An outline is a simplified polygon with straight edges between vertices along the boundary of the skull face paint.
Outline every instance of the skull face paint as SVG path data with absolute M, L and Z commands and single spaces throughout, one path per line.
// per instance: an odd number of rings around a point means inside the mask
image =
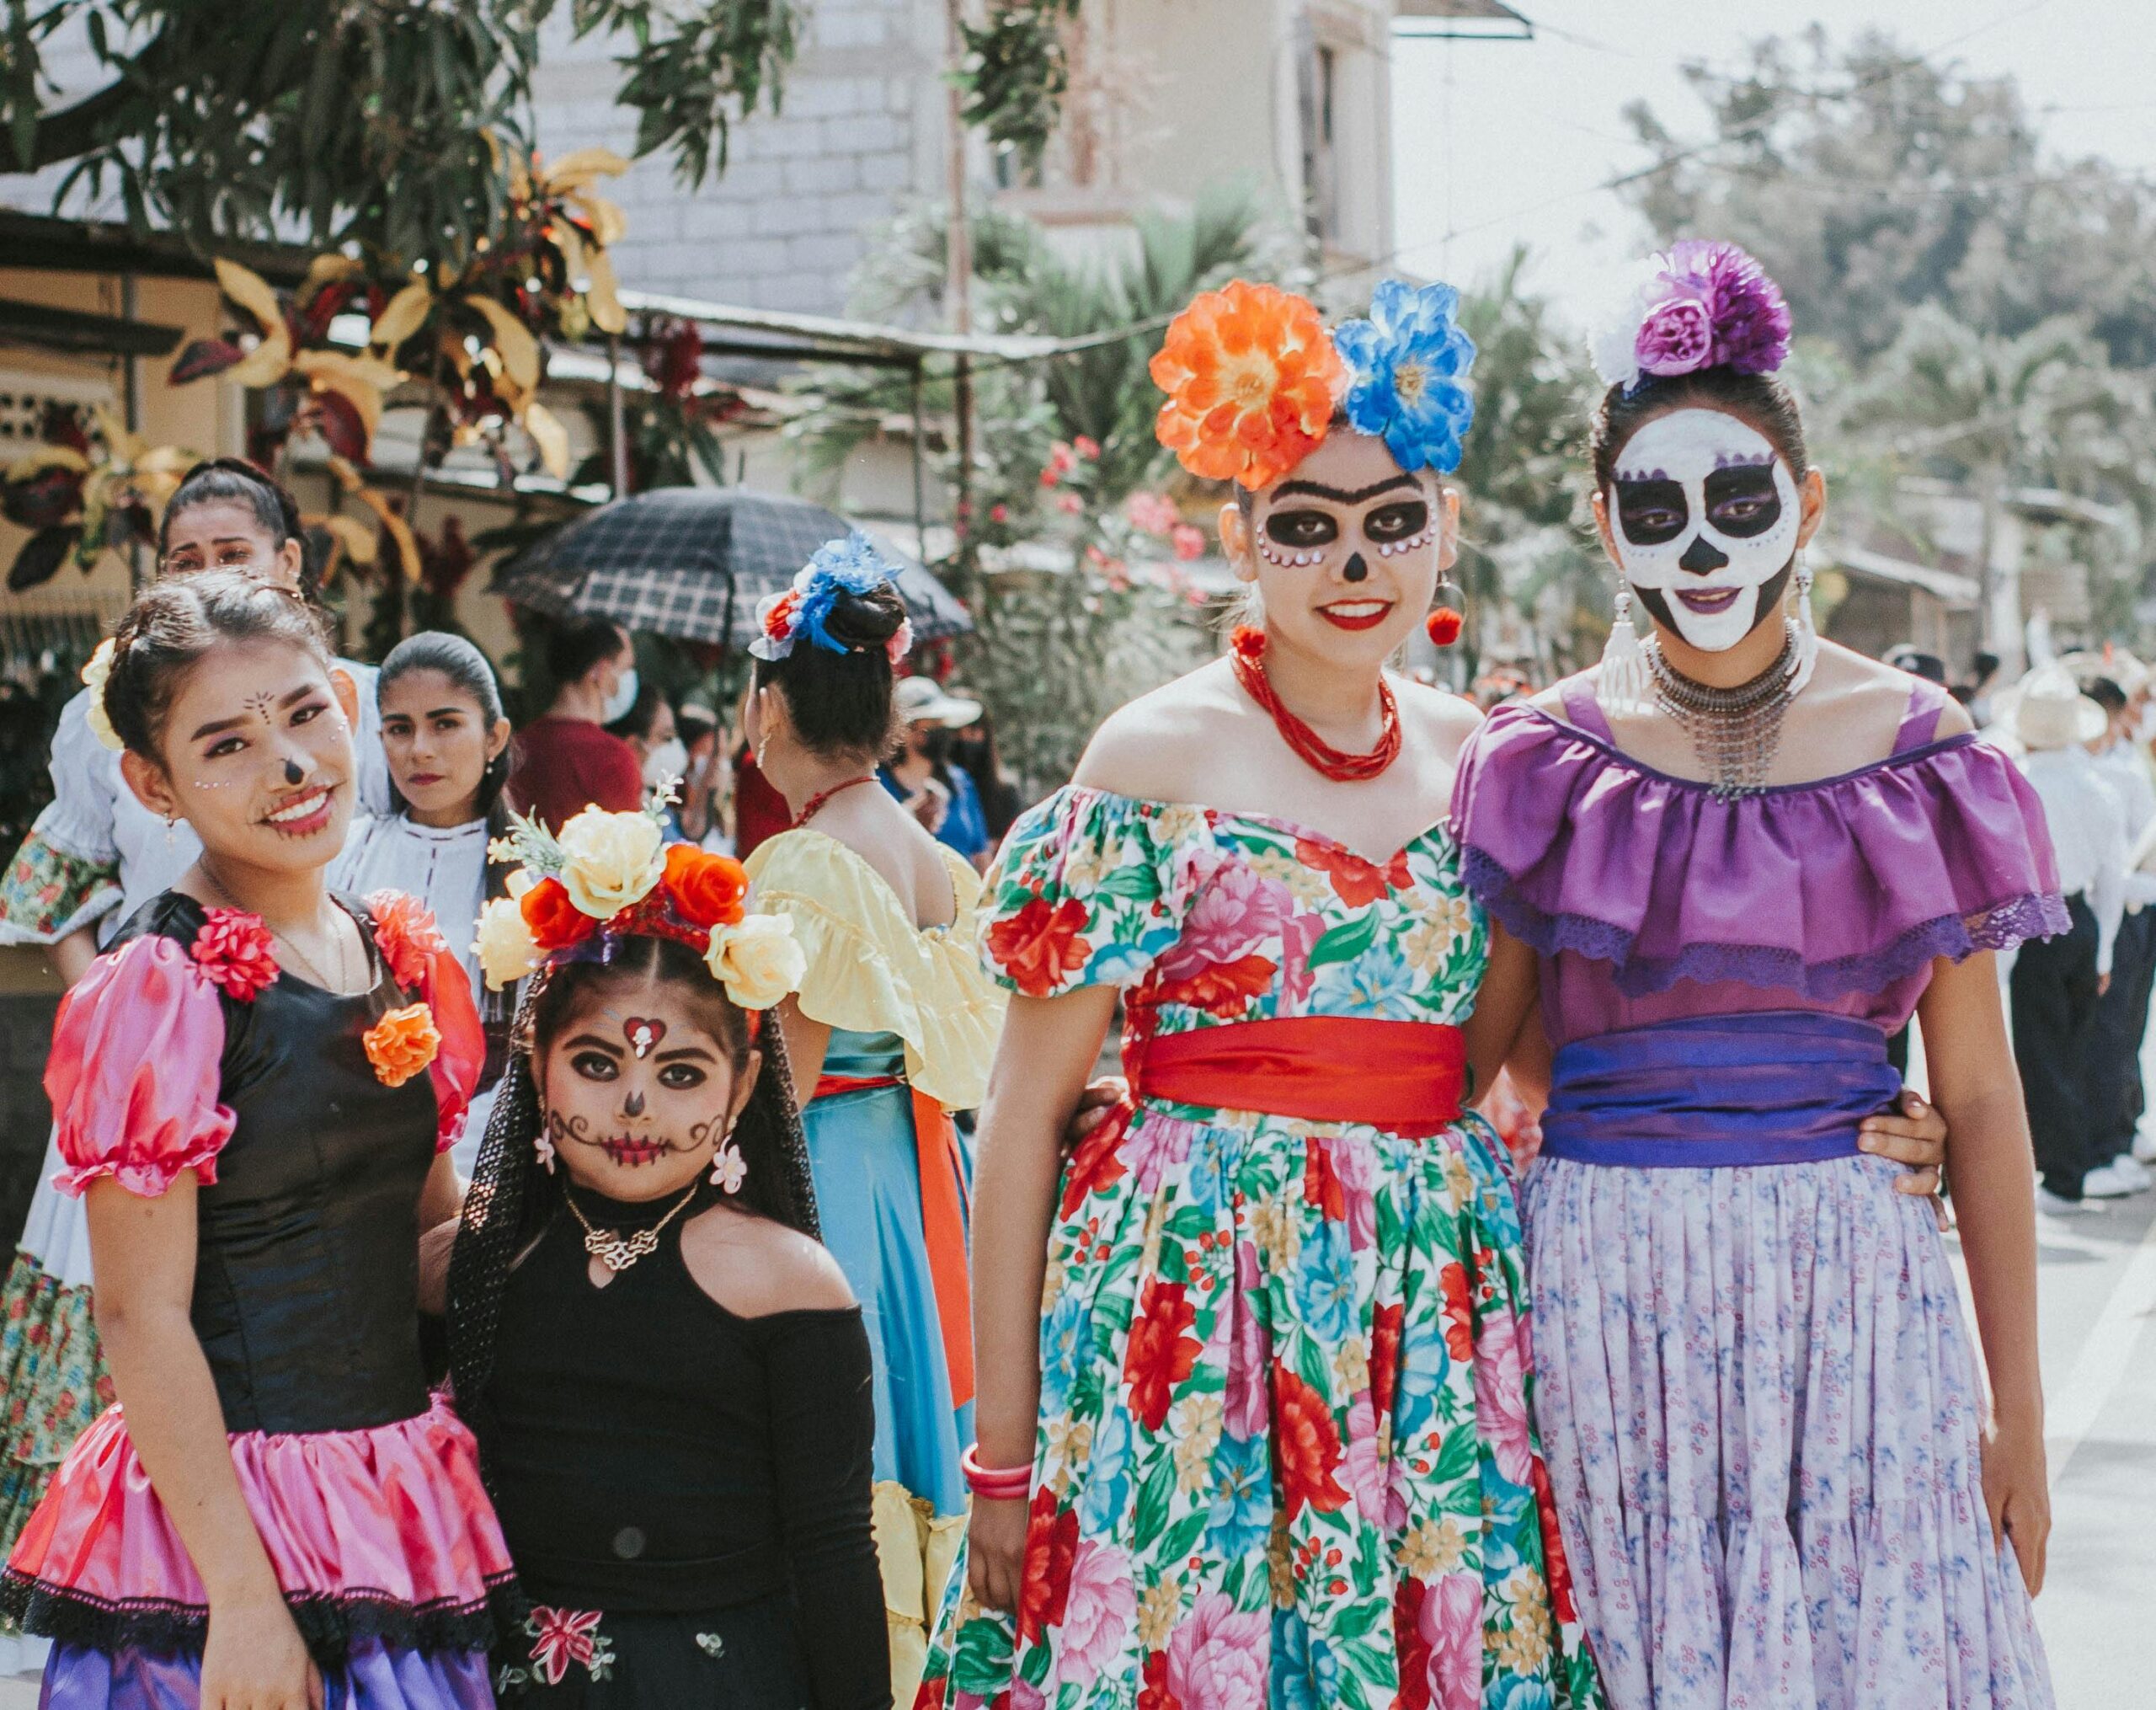
M 1765 437 L 1737 417 L 1719 410 L 1693 407 L 1649 420 L 1620 450 L 1605 498 L 1618 559 L 1627 580 L 1654 619 L 1703 652 L 1719 652 L 1734 646 L 1777 610 L 1792 567 L 1802 516 L 1796 487 L 1786 462 Z

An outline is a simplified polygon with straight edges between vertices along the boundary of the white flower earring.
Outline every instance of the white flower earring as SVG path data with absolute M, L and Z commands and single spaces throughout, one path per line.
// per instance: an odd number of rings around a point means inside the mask
M 549 1136 L 543 1127 L 535 1135 L 533 1142 L 536 1157 L 542 1168 L 550 1174 L 555 1170 L 556 1149 Z
M 748 1169 L 744 1155 L 729 1133 L 715 1154 L 710 1179 L 723 1193 L 729 1195 L 738 1194 L 745 1183 Z

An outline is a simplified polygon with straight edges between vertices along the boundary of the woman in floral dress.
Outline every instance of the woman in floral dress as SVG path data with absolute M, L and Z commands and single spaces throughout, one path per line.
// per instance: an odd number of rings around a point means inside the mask
M 1224 544 L 1263 607 L 1232 654 L 1112 717 L 1069 788 L 1021 821 L 991 879 L 985 951 L 1014 997 L 981 1123 L 974 1245 L 978 1442 L 966 1460 L 976 1502 L 919 1702 L 923 1706 L 1363 1707 L 1577 1706 L 1600 1702 L 1595 1670 L 1581 1637 L 1529 1408 L 1532 1368 L 1518 1211 L 1502 1146 L 1462 1105 L 1470 1060 L 1487 1066 L 1510 1041 L 1474 1037 L 1470 1013 L 1493 947 L 1438 816 L 1472 710 L 1385 674 L 1382 664 L 1425 615 L 1454 548 L 1457 500 L 1433 476 L 1454 467 L 1472 405 L 1460 381 L 1472 356 L 1449 287 L 1382 287 L 1372 319 L 1328 334 L 1308 302 L 1241 282 L 1199 299 L 1171 329 L 1154 373 L 1171 394 L 1161 432 L 1195 473 L 1241 484 L 1221 519 Z M 1058 1146 L 1120 994 L 1133 1097 L 1063 1165 Z

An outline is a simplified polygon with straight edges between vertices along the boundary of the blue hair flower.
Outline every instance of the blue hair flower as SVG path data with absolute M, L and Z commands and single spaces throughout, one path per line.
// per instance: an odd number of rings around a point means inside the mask
M 1473 342 L 1457 323 L 1458 291 L 1438 282 L 1417 288 L 1389 279 L 1375 289 L 1369 318 L 1343 323 L 1334 331 L 1334 344 L 1350 371 L 1344 409 L 1349 425 L 1359 432 L 1381 438 L 1401 468 L 1411 471 L 1428 468 L 1446 474 L 1458 468 L 1474 413 L 1474 399 L 1465 381 L 1476 353 Z
M 897 579 L 901 569 L 882 556 L 871 537 L 857 528 L 846 539 L 830 542 L 818 549 L 783 594 L 766 596 L 758 606 L 759 635 L 749 649 L 757 657 L 772 660 L 787 657 L 797 640 L 804 636 L 814 644 L 832 652 L 844 653 L 851 649 L 830 634 L 825 624 L 841 592 L 861 596 Z

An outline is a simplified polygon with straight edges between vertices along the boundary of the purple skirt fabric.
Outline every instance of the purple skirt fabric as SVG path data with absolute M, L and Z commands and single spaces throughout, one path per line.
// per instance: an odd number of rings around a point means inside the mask
M 1602 1167 L 1556 1159 L 1538 1164 L 1524 1190 L 1539 1367 L 1537 1410 L 1582 1611 L 1614 1710 L 2045 1710 L 2052 1702 L 2032 1610 L 2010 1550 L 1994 1552 L 1981 1489 L 1978 1444 L 1983 1404 L 1953 1275 L 1926 1203 L 1893 1192 L 1894 1165 L 1858 1157 L 1831 1162 L 1713 1170 Z
M 370 1643 L 355 1647 L 343 1665 L 324 1676 L 326 1710 L 492 1710 L 495 1702 L 489 1681 L 488 1658 L 483 1652 L 419 1652 Z M 156 1653 L 130 1648 L 111 1654 L 81 1646 L 55 1645 L 45 1672 L 40 1710 L 199 1710 L 200 1656 Z

